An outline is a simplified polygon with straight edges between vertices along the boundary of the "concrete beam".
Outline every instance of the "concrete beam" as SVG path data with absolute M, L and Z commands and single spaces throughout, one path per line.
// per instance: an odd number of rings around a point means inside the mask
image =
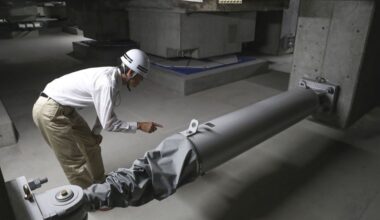
M 268 71 L 268 62 L 263 60 L 254 60 L 252 61 L 246 62 L 228 66 L 204 71 L 203 72 L 189 75 L 185 75 L 177 73 L 171 70 L 152 65 L 151 69 L 151 73 L 148 79 L 164 87 L 175 91 L 182 95 L 188 95 L 208 89 L 212 88 L 247 78 L 251 76 L 257 75 Z

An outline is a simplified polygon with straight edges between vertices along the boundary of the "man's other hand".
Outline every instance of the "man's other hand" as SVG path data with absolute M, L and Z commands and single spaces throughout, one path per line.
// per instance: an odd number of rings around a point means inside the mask
M 96 144 L 100 145 L 102 141 L 103 137 L 102 139 L 102 135 L 98 134 L 92 134 L 94 139 L 95 139 Z

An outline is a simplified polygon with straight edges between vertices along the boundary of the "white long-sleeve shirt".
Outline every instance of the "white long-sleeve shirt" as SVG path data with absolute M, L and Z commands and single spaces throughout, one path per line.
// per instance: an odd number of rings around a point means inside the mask
M 137 128 L 137 122 L 126 122 L 119 120 L 114 112 L 114 108 L 116 97 L 121 89 L 122 83 L 121 75 L 117 67 L 98 67 L 96 68 L 90 68 L 78 71 L 65 75 L 50 82 L 45 88 L 43 92 L 58 103 L 65 106 L 70 106 L 76 108 L 81 108 L 94 106 L 98 116 L 95 124 L 93 130 L 94 133 L 99 134 L 101 130 L 99 123 L 99 121 L 104 130 L 115 132 L 136 132 Z

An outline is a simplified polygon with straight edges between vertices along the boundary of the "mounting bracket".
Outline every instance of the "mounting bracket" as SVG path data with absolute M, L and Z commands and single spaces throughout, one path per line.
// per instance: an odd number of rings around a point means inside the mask
M 317 93 L 319 95 L 323 112 L 326 112 L 331 113 L 335 110 L 338 97 L 339 93 L 339 86 L 331 83 L 329 82 L 325 79 L 321 77 L 318 77 L 314 80 L 306 78 L 302 78 L 299 82 L 299 86 L 306 89 L 310 89 Z
M 185 131 L 179 132 L 183 135 L 187 137 L 189 137 L 197 133 L 198 128 L 199 124 L 198 120 L 194 119 L 192 119 L 189 126 L 187 130 Z

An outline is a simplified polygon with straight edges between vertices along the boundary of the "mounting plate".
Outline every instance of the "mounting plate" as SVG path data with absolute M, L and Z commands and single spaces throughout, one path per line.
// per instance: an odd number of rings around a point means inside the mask
M 321 99 L 322 111 L 332 113 L 335 109 L 339 92 L 339 86 L 331 83 L 326 80 L 326 79 L 318 77 L 318 78 L 314 80 L 306 78 L 302 78 L 299 82 L 299 86 L 306 89 L 310 89 L 314 91 L 319 95 Z

